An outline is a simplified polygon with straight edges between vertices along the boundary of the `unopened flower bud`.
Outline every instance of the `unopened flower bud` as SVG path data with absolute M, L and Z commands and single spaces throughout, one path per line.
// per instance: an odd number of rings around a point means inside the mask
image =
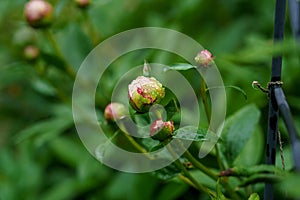
M 152 105 L 157 104 L 164 98 L 165 94 L 165 90 L 161 83 L 153 77 L 151 77 L 139 76 L 129 84 L 128 89 L 128 94 L 130 101 L 131 104 L 137 111 L 142 112 L 147 112 L 151 106 Z
M 79 8 L 87 8 L 90 4 L 90 0 L 75 0 L 75 2 Z
M 214 62 L 214 58 L 212 54 L 207 50 L 203 50 L 199 52 L 195 58 L 196 63 L 200 66 L 205 67 L 206 67 L 213 64 Z
M 29 25 L 35 28 L 40 28 L 44 27 L 48 25 L 52 22 L 53 8 L 51 4 L 43 0 L 30 0 L 25 6 L 24 13 L 27 21 Z
M 150 137 L 156 140 L 163 141 L 169 138 L 173 135 L 174 130 L 174 126 L 173 122 L 169 121 L 165 122 L 162 121 L 162 119 L 158 119 L 153 122 L 150 128 Z
M 29 45 L 25 47 L 23 51 L 24 58 L 29 61 L 32 61 L 37 59 L 39 55 L 39 49 L 36 47 L 32 45 Z
M 115 121 L 123 118 L 127 115 L 127 111 L 126 107 L 123 104 L 119 103 L 113 102 L 109 104 L 108 104 L 105 109 L 104 112 L 104 116 L 107 121 Z

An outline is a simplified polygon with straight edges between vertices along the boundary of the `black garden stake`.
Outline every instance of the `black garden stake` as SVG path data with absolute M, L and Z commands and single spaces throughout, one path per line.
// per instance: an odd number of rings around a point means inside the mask
M 295 168 L 298 172 L 300 169 L 300 144 L 290 110 L 283 91 L 281 87 L 282 84 L 281 79 L 282 57 L 281 55 L 272 57 L 272 69 L 271 80 L 268 85 L 269 93 L 269 105 L 268 128 L 267 138 L 266 157 L 266 163 L 270 165 L 275 165 L 276 152 L 278 125 L 279 109 L 283 118 L 289 134 L 291 142 Z M 274 29 L 274 43 L 278 42 L 283 40 L 284 30 L 284 26 L 286 6 L 286 0 L 276 0 L 275 14 Z M 299 36 L 299 2 L 295 0 L 290 0 L 290 6 L 291 20 L 294 34 L 297 39 Z M 266 200 L 270 200 L 274 199 L 274 189 L 272 183 L 265 183 L 264 198 Z

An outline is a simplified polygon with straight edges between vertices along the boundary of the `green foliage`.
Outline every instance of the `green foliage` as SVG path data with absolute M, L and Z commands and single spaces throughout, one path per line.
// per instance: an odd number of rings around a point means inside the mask
M 255 129 L 255 127 L 258 123 L 260 115 L 260 112 L 255 105 L 251 104 L 243 108 L 233 115 L 228 118 L 224 127 L 224 131 L 222 136 L 224 141 L 222 144 L 222 147 L 224 151 L 224 153 L 230 165 L 232 165 L 233 162 L 240 153 L 251 136 Z

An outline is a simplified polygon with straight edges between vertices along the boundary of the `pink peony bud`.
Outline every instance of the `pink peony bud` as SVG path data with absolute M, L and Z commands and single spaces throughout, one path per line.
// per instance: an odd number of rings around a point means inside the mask
M 196 63 L 200 66 L 201 66 L 205 67 L 210 65 L 214 63 L 214 58 L 212 54 L 207 50 L 201 50 L 203 51 L 199 52 L 195 58 Z
M 25 4 L 24 14 L 29 25 L 35 28 L 40 28 L 44 27 L 48 25 L 52 22 L 53 8 L 51 4 L 43 0 L 32 0 Z
M 152 77 L 139 76 L 129 84 L 128 89 L 128 94 L 130 101 L 131 104 L 136 110 L 140 112 L 144 112 L 148 111 L 151 105 L 156 104 L 157 104 L 164 98 L 165 94 L 165 90 L 161 83 L 154 78 Z
M 36 47 L 32 45 L 29 45 L 25 47 L 23 51 L 24 58 L 29 61 L 32 61 L 37 59 L 39 55 L 39 49 Z
M 174 131 L 174 126 L 172 121 L 163 122 L 162 119 L 157 119 L 159 120 L 154 121 L 151 126 L 150 129 L 150 137 L 156 140 L 163 141 L 171 137 Z
M 113 102 L 109 104 L 108 104 L 105 109 L 104 114 L 105 119 L 108 121 L 115 121 L 123 118 L 127 115 L 127 111 L 125 106 L 124 105 L 120 103 Z
M 79 8 L 85 8 L 89 6 L 90 4 L 90 0 L 75 0 L 75 2 Z

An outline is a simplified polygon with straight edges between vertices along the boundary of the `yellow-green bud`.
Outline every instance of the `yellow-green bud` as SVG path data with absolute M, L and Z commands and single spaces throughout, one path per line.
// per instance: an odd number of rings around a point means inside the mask
M 142 112 L 147 112 L 151 106 L 152 105 L 157 104 L 164 98 L 165 94 L 165 90 L 161 83 L 153 77 L 151 77 L 139 76 L 129 84 L 128 89 L 128 94 L 130 101 L 131 104 L 137 111 Z

